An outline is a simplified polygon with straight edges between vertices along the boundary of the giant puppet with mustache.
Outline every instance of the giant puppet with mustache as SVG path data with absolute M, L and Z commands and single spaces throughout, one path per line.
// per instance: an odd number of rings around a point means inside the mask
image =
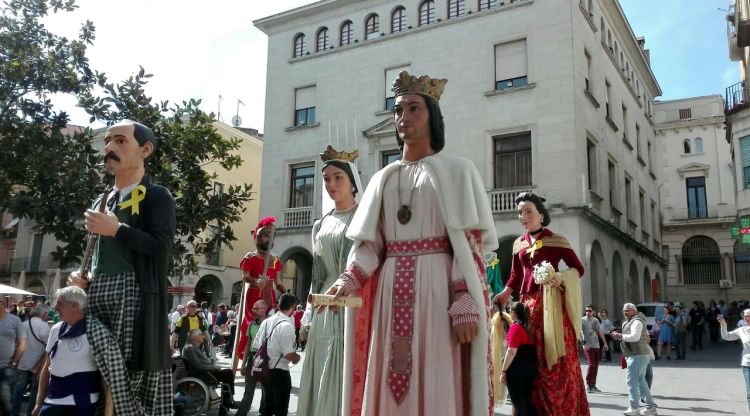
M 87 231 L 98 236 L 93 253 L 91 272 L 84 275 L 72 273 L 67 283 L 88 289 L 88 316 L 86 330 L 93 354 L 107 390 L 107 404 L 117 415 L 172 415 L 172 409 L 170 348 L 163 318 L 167 315 L 167 270 L 173 247 L 176 224 L 174 200 L 169 191 L 164 187 L 151 183 L 145 175 L 145 164 L 156 150 L 157 140 L 152 130 L 143 124 L 128 119 L 109 127 L 104 139 L 105 166 L 114 176 L 114 185 L 107 199 L 107 209 L 99 212 L 100 199 L 84 214 Z

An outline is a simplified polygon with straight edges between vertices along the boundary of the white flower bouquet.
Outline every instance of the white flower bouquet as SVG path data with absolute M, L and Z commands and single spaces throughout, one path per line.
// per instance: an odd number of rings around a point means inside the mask
M 534 282 L 537 284 L 543 285 L 548 284 L 552 281 L 557 273 L 552 265 L 547 261 L 543 261 L 533 267 L 532 276 L 533 274 Z

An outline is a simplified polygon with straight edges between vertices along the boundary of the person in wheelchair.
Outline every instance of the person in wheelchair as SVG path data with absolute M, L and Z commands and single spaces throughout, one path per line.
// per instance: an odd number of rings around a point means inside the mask
M 185 362 L 188 375 L 196 377 L 209 382 L 206 384 L 212 384 L 212 377 L 219 382 L 229 385 L 232 396 L 234 396 L 234 374 L 231 369 L 215 366 L 202 350 L 204 334 L 200 329 L 192 329 L 188 335 L 188 341 L 185 345 L 182 352 L 182 356 Z M 236 404 L 232 399 L 232 407 L 237 408 Z M 211 376 L 206 378 L 207 374 Z

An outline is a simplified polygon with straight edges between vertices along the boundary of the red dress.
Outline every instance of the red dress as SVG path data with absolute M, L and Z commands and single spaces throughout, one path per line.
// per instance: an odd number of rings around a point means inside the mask
M 543 294 L 542 287 L 534 282 L 532 272 L 535 265 L 547 260 L 557 270 L 562 260 L 569 267 L 577 270 L 582 277 L 584 268 L 570 244 L 564 237 L 545 229 L 536 238 L 541 241 L 541 247 L 534 248 L 528 233 L 518 238 L 514 245 L 511 272 L 506 286 L 521 294 L 521 300 L 530 310 L 530 322 L 533 326 L 536 346 L 538 370 L 532 399 L 534 407 L 539 414 L 569 416 L 590 415 L 589 407 L 584 387 L 583 378 L 580 366 L 576 335 L 567 314 L 563 300 L 563 316 L 564 338 L 566 354 L 550 369 L 546 363 L 543 333 Z
M 244 272 L 248 272 L 251 282 L 250 287 L 246 290 L 243 318 L 240 328 L 240 339 L 237 346 L 237 352 L 242 360 L 247 340 L 246 330 L 254 318 L 252 308 L 255 302 L 259 300 L 264 299 L 268 302 L 269 308 L 274 308 L 276 304 L 276 295 L 274 289 L 274 284 L 270 282 L 261 290 L 253 283 L 262 275 L 265 262 L 265 256 L 260 256 L 256 250 L 246 255 L 241 261 L 239 266 Z M 282 269 L 282 265 L 278 257 L 271 255 L 271 262 L 266 272 L 268 278 L 275 282 L 278 274 Z

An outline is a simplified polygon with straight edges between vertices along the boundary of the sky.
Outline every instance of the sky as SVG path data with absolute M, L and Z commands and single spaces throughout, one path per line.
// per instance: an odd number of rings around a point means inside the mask
M 253 25 L 251 21 L 315 2 L 312 0 L 215 0 L 208 2 L 196 0 L 76 0 L 79 9 L 74 12 L 55 15 L 46 20 L 46 26 L 55 33 L 74 38 L 83 20 L 91 20 L 96 28 L 96 38 L 87 53 L 92 68 L 107 74 L 110 82 L 121 81 L 138 71 L 140 65 L 153 75 L 145 91 L 157 101 L 181 102 L 190 98 L 203 99 L 202 108 L 209 112 L 220 112 L 222 121 L 229 123 L 236 113 L 242 118 L 241 126 L 263 130 L 266 70 L 267 36 Z M 644 36 L 651 53 L 652 68 L 664 95 L 656 100 L 664 100 L 723 93 L 725 88 L 739 81 L 738 63 L 729 61 L 725 17 L 729 0 L 621 0 L 621 4 L 636 36 Z M 75 105 L 75 101 L 69 97 L 55 97 L 55 104 L 70 115 L 72 124 L 89 126 L 89 116 Z M 101 127 L 95 122 L 92 127 Z

